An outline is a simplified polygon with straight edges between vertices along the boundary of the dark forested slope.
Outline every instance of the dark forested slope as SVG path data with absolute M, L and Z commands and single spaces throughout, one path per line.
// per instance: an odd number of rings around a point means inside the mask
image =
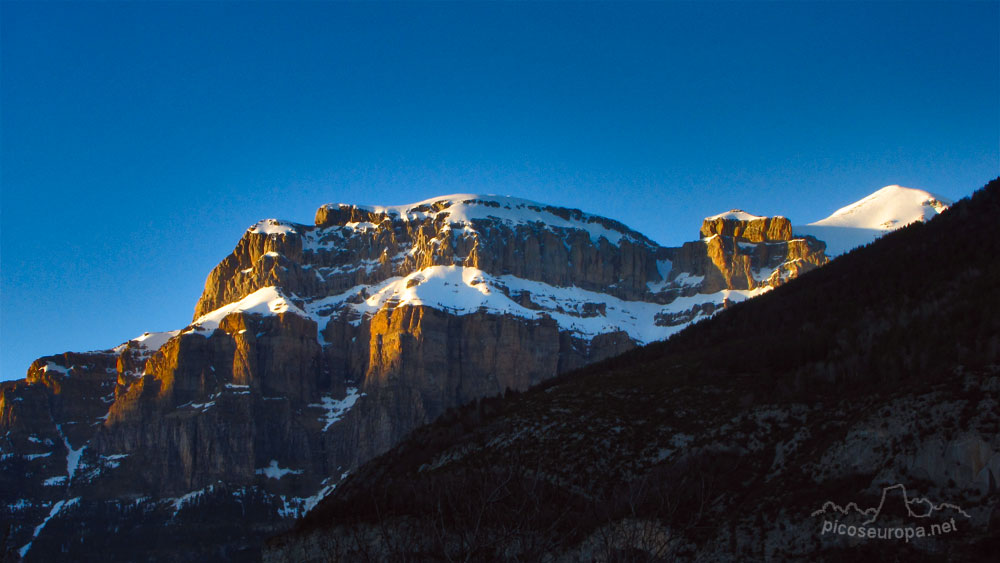
M 1000 239 L 994 230 L 1000 215 L 1000 180 L 995 180 L 933 221 L 904 228 L 761 297 L 731 308 L 670 338 L 564 376 L 525 393 L 478 401 L 414 432 L 407 441 L 362 467 L 303 520 L 294 532 L 269 541 L 264 560 L 469 560 L 550 561 L 735 560 L 841 560 L 845 557 L 891 560 L 976 560 L 996 552 L 1000 531 L 1000 293 Z

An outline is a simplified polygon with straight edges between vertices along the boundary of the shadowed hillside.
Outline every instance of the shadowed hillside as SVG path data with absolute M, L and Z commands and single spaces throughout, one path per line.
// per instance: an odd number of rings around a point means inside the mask
M 932 221 L 904 228 L 756 299 L 737 305 L 669 339 L 578 370 L 524 393 L 482 400 L 450 412 L 349 477 L 290 533 L 269 541 L 265 561 L 371 560 L 642 561 L 679 560 L 842 560 L 846 557 L 904 561 L 984 559 L 995 551 L 1000 530 L 1000 365 L 1000 267 L 995 226 L 1000 213 L 1000 180 L 996 180 Z M 824 502 L 876 506 L 884 488 L 897 484 L 932 502 L 960 507 L 956 532 L 913 540 L 861 539 L 824 532 Z M 909 524 L 886 511 L 881 526 Z

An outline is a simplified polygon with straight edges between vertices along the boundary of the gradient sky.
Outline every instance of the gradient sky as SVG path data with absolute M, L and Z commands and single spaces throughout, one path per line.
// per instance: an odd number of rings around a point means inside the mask
M 958 199 L 1000 174 L 1000 11 L 997 3 L 516 3 L 435 4 L 234 3 L 4 3 L 0 9 L 2 65 L 2 189 L 0 219 L 0 379 L 22 378 L 31 360 L 44 354 L 108 348 L 143 333 L 185 327 L 211 267 L 228 254 L 249 224 L 270 216 L 311 224 L 316 207 L 327 202 L 399 204 L 455 192 L 500 193 L 571 206 L 617 219 L 667 245 L 695 239 L 701 218 L 736 206 L 758 214 L 785 214 L 796 223 L 813 222 L 887 184 L 902 184 Z

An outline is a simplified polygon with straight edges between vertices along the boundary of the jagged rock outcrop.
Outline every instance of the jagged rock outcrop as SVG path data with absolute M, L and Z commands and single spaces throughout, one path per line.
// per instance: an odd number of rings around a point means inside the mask
M 758 217 L 739 210 L 733 210 L 727 213 L 706 218 L 700 231 L 701 240 L 686 243 L 673 254 L 674 271 L 694 276 L 704 276 L 698 291 L 711 293 L 727 289 L 754 289 L 762 287 L 776 287 L 788 280 L 827 262 L 824 243 L 810 236 L 793 238 L 791 222 L 783 217 Z
M 664 248 L 617 222 L 573 210 L 490 196 L 452 196 L 394 209 L 327 204 L 318 210 L 314 226 L 266 219 L 249 228 L 232 252 L 209 275 L 191 326 L 170 333 L 148 334 L 108 351 L 43 358 L 33 365 L 26 380 L 4 386 L 0 402 L 1 439 L 9 548 L 33 561 L 86 549 L 114 549 L 121 559 L 146 559 L 150 554 L 115 538 L 122 527 L 168 539 L 156 544 L 155 559 L 198 560 L 210 553 L 237 560 L 266 533 L 283 530 L 327 493 L 347 471 L 389 449 L 414 428 L 474 399 L 525 389 L 554 376 L 665 337 L 735 302 L 755 296 L 824 261 L 822 242 L 792 236 L 785 218 L 722 219 L 702 227 L 712 234 L 678 248 Z M 98 539 L 81 547 L 56 534 L 85 521 Z M 198 508 L 243 514 L 232 522 L 206 524 Z
M 617 222 L 563 208 L 545 207 L 508 197 L 502 202 L 462 195 L 466 199 L 446 199 L 405 208 L 366 209 L 355 206 L 322 206 L 316 214 L 316 227 L 269 220 L 248 229 L 234 251 L 210 273 L 204 292 L 195 309 L 196 318 L 265 287 L 275 286 L 297 295 L 332 295 L 359 285 L 371 285 L 394 276 L 405 276 L 432 266 L 459 266 L 476 268 L 495 275 L 508 275 L 558 286 L 574 285 L 583 289 L 600 291 L 625 299 L 639 299 L 648 293 L 646 282 L 662 280 L 655 264 L 660 246 Z M 468 208 L 480 212 L 466 218 Z M 451 213 L 457 215 L 459 223 L 452 223 Z
M 706 238 L 716 235 L 735 238 L 748 242 L 758 243 L 772 241 L 787 241 L 792 239 L 792 224 L 787 218 L 779 216 L 773 217 L 761 217 L 751 215 L 741 210 L 735 209 L 727 213 L 706 218 L 700 230 L 700 236 Z

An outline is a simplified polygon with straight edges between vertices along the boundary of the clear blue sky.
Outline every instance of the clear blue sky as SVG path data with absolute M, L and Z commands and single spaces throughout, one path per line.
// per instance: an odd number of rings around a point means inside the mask
M 887 184 L 898 183 L 959 199 L 998 174 L 1000 83 L 998 3 L 841 3 L 443 4 L 2 2 L 2 205 L 0 209 L 0 379 L 22 378 L 29 362 L 39 355 L 111 347 L 145 331 L 175 329 L 187 325 L 207 274 L 253 222 L 270 216 L 310 223 L 319 204 L 332 202 L 400 204 L 453 192 L 502 193 L 576 207 L 615 218 L 668 245 L 696 238 L 701 217 L 734 207 L 810 222 Z

